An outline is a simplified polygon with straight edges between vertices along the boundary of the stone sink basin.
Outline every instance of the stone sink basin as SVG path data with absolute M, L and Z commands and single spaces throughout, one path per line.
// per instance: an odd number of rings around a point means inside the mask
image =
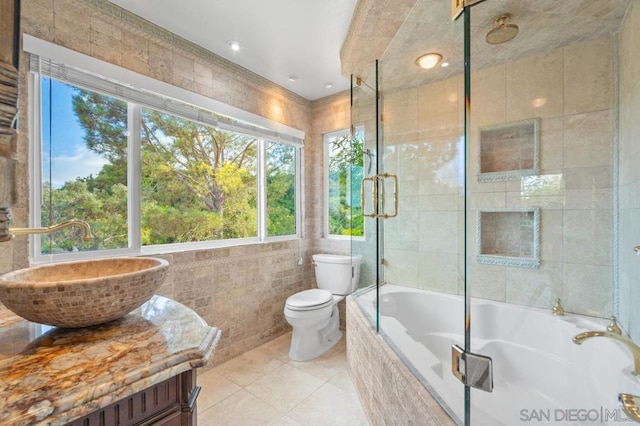
M 120 318 L 138 307 L 151 298 L 166 276 L 168 262 L 163 259 L 144 257 L 121 257 L 42 265 L 10 272 L 0 276 L 0 301 L 12 312 L 32 322 L 68 328 L 75 328 L 96 325 Z

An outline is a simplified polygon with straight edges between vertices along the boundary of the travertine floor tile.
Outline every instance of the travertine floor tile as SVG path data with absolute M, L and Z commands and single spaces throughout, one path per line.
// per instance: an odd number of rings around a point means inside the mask
M 325 425 L 330 426 L 343 425 L 348 426 L 365 424 L 366 419 L 357 395 L 344 391 L 330 383 L 326 383 L 288 413 L 291 418 L 305 425 Z
M 201 412 L 209 408 L 213 405 L 228 397 L 243 388 L 213 370 L 210 370 L 205 373 L 198 375 L 197 380 L 199 386 L 201 386 L 201 392 L 198 398 L 198 410 Z
M 284 416 L 275 423 L 274 422 L 273 426 L 302 426 L 302 425 L 294 420 L 290 417 L 288 416 Z
M 291 333 L 288 333 L 275 339 L 263 345 L 258 348 L 259 350 L 276 359 L 284 363 L 288 363 L 290 360 L 288 356 L 289 351 L 291 342 Z
M 198 415 L 198 426 L 249 426 L 268 425 L 276 422 L 282 418 L 283 414 L 277 410 L 243 389 L 209 408 Z
M 337 374 L 336 374 L 327 382 L 339 388 L 344 391 L 349 393 L 356 394 L 356 390 L 354 385 L 349 374 L 347 366 L 340 369 Z
M 243 387 L 248 385 L 261 378 L 270 372 L 276 369 L 282 365 L 281 361 L 272 358 L 260 350 L 254 349 L 239 356 L 213 369 L 216 372 L 222 375 L 237 384 Z
M 281 411 L 286 412 L 291 409 L 311 394 L 322 385 L 324 381 L 289 365 L 285 364 L 246 387 L 246 390 Z
M 288 359 L 287 363 L 299 369 L 326 381 L 335 376 L 338 372 L 347 367 L 346 358 L 346 339 L 343 337 L 337 344 L 320 357 L 310 361 L 302 362 L 298 362 Z
M 274 425 L 278 426 L 339 425 L 367 425 L 360 403 L 348 372 L 346 358 L 346 337 L 339 342 L 323 356 L 307 362 L 294 362 L 287 357 L 292 333 L 288 333 L 211 370 L 199 374 L 198 383 L 202 388 L 198 403 L 198 421 L 200 426 Z

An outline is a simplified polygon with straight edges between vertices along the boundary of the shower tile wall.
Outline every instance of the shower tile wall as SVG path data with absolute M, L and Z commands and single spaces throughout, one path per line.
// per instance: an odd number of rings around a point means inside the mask
M 633 251 L 633 247 L 640 245 L 640 167 L 640 123 L 638 116 L 640 109 L 640 57 L 636 54 L 640 48 L 640 4 L 633 1 L 623 23 L 620 36 L 620 82 L 619 99 L 620 105 L 619 160 L 619 227 L 620 231 L 619 244 L 619 284 L 620 318 L 624 326 L 637 343 L 640 338 L 640 312 L 637 308 L 640 304 L 640 259 Z
M 539 307 L 550 307 L 555 297 L 561 297 L 566 310 L 592 315 L 607 316 L 612 314 L 613 186 L 613 55 L 615 44 L 612 36 L 552 51 L 546 54 L 474 71 L 472 75 L 472 112 L 468 167 L 468 269 L 473 296 Z M 385 222 L 385 255 L 387 266 L 387 282 L 459 294 L 462 283 L 463 242 L 462 238 L 463 210 L 461 171 L 462 160 L 463 84 L 461 75 L 443 81 L 384 94 L 385 169 L 399 174 L 401 216 Z M 476 215 L 479 209 L 515 209 L 541 207 L 541 265 L 537 270 L 476 263 Z M 540 117 L 540 175 L 503 182 L 478 183 L 478 127 Z

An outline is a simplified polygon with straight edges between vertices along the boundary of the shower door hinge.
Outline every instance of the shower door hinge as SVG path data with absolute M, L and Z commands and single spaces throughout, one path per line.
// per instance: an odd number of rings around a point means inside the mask
M 464 10 L 465 7 L 468 7 L 480 2 L 484 1 L 486 0 L 451 0 L 451 19 L 454 21 L 459 17 Z
M 465 385 L 488 392 L 492 392 L 493 388 L 492 363 L 492 359 L 489 357 L 468 352 L 457 345 L 452 345 L 452 374 L 456 377 Z

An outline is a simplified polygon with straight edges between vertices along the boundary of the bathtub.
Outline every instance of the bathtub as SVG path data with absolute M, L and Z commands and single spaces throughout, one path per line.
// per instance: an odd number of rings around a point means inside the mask
M 492 393 L 471 389 L 472 425 L 555 424 L 613 424 L 627 419 L 616 403 L 620 392 L 640 395 L 640 381 L 631 375 L 634 361 L 629 350 L 618 342 L 600 337 L 589 339 L 580 346 L 572 343 L 572 336 L 583 331 L 604 329 L 609 321 L 601 319 L 569 314 L 559 317 L 551 315 L 550 311 L 479 299 L 472 301 L 472 352 L 492 357 L 493 363 L 494 388 Z M 405 376 L 417 379 L 450 417 L 452 423 L 459 423 L 464 419 L 463 386 L 451 373 L 451 348 L 453 344 L 464 345 L 463 313 L 464 301 L 462 297 L 386 284 L 381 287 L 380 334 L 412 374 Z M 359 294 L 355 299 L 362 312 L 371 321 L 375 316 L 375 290 Z M 365 330 L 373 334 L 371 326 Z

